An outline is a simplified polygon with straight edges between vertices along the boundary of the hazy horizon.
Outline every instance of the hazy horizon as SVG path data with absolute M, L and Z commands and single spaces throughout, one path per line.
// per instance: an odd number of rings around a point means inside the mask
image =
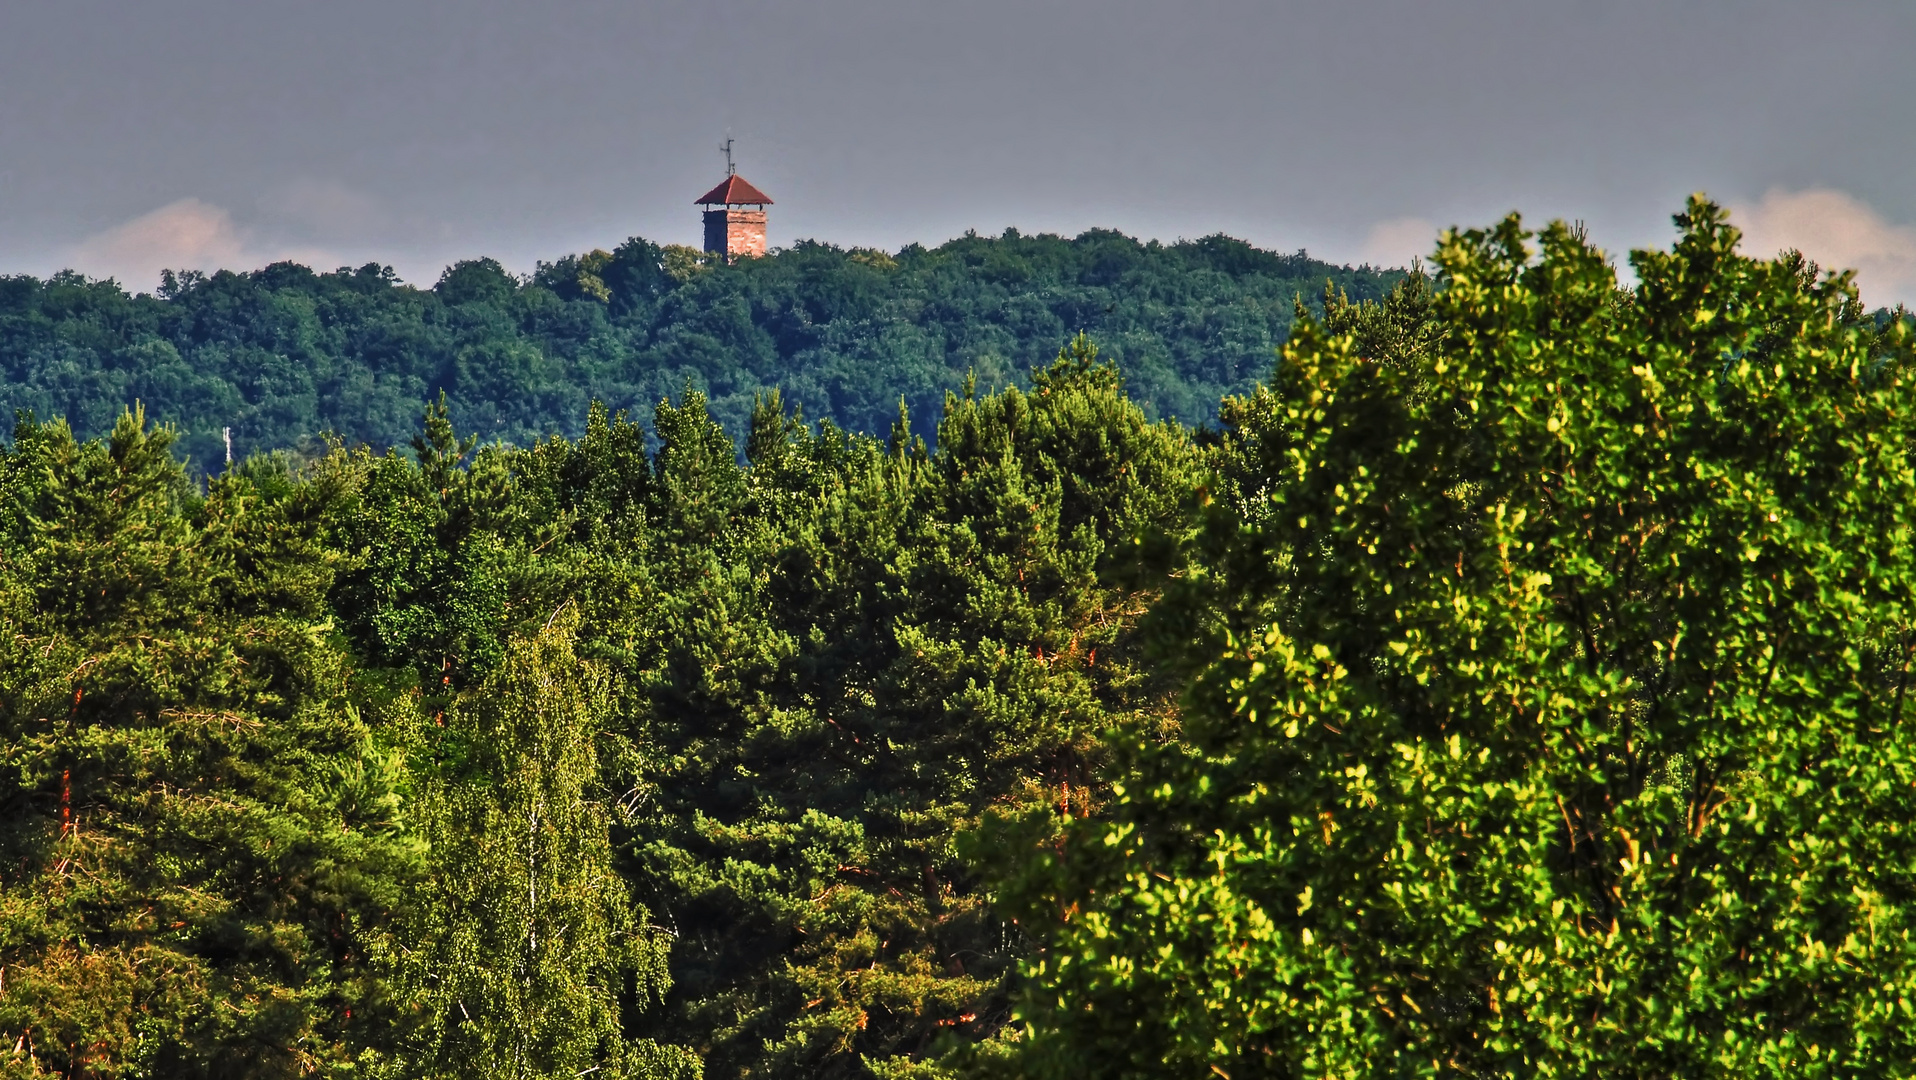
M 47 274 L 68 267 L 150 291 L 162 267 L 249 269 L 288 257 L 320 269 L 377 261 L 424 285 L 455 259 L 493 256 L 514 270 L 637 235 L 662 243 L 698 243 L 696 196 L 724 173 L 718 142 L 735 137 L 740 172 L 772 195 L 772 244 L 809 238 L 848 247 L 932 246 L 964 233 L 1117 231 L 1167 242 L 1219 233 L 1340 263 L 1398 265 L 1428 250 L 1439 227 L 1486 224 L 1507 213 L 1580 219 L 1610 251 L 1669 242 L 1669 217 L 1695 189 L 1725 202 L 1759 254 L 1794 245 L 1826 264 L 1859 267 L 1866 303 L 1916 299 L 1916 149 L 1897 137 L 1916 81 L 1899 48 L 1916 33 L 1916 7 L 1876 1 L 1805 7 L 1782 3 L 1358 2 L 1348 4 L 989 2 L 952 6 L 832 0 L 802 7 L 740 2 L 529 5 L 341 2 L 321 8 L 199 0 L 163 7 L 82 0 L 52 7 L 0 0 L 0 272 Z

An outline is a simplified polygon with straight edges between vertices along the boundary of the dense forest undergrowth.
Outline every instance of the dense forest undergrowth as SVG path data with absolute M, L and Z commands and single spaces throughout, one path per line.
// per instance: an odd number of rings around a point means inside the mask
M 589 404 L 577 431 L 509 444 L 460 429 L 446 404 L 429 408 L 407 451 L 259 452 L 197 481 L 173 430 L 132 409 L 91 440 L 63 420 L 22 419 L 0 457 L 0 1075 L 27 1077 L 641 1077 L 648 1078 L 1897 1076 L 1916 1058 L 1916 735 L 1903 715 L 1916 624 L 1916 383 L 1908 319 L 1864 314 L 1850 285 L 1794 258 L 1746 259 L 1716 207 L 1693 201 L 1674 249 L 1634 253 L 1634 289 L 1573 229 L 1500 226 L 1446 237 L 1432 264 L 1370 302 L 1327 293 L 1248 392 L 1224 398 L 1212 429 L 1152 417 L 1086 337 L 1015 385 L 945 395 L 929 440 L 895 406 L 888 436 L 798 418 L 787 399 L 761 393 L 734 433 L 696 389 L 635 417 Z M 180 284 L 203 301 L 245 278 Z
M 550 433 L 579 437 L 590 401 L 642 415 L 659 401 L 694 388 L 728 431 L 743 431 L 756 395 L 778 388 L 792 407 L 851 431 L 886 433 L 903 399 L 929 438 L 944 396 L 973 377 L 987 390 L 1017 383 L 1082 330 L 1126 371 L 1130 395 L 1154 418 L 1210 419 L 1222 395 L 1248 392 L 1288 333 L 1299 295 L 1314 303 L 1328 280 L 1354 300 L 1377 299 L 1403 272 L 1329 265 L 1302 254 L 1280 255 L 1222 236 L 1167 245 L 1096 230 L 1072 239 L 1007 232 L 999 237 L 966 236 L 931 250 L 915 245 L 894 254 L 807 242 L 729 266 L 691 250 L 632 239 L 614 249 L 558 259 L 522 281 L 488 258 L 457 263 L 430 289 L 405 285 L 377 264 L 323 274 L 286 262 L 248 273 L 166 274 L 156 294 L 129 295 L 118 283 L 64 275 L 0 278 L 0 409 L 65 417 L 81 437 L 103 436 L 130 402 L 177 429 L 176 449 L 204 471 L 225 460 L 222 431 L 230 427 L 239 454 L 316 444 L 326 432 L 379 449 L 407 445 L 423 407 L 443 393 L 460 428 L 525 446 Z

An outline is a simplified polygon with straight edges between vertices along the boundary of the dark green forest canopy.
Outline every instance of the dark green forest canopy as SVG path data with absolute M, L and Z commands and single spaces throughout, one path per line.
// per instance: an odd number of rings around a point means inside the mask
M 691 250 L 633 238 L 616 249 L 560 258 L 522 280 L 487 258 L 457 263 L 429 290 L 404 284 L 379 265 L 321 273 L 287 262 L 246 273 L 168 275 L 155 294 L 129 295 L 120 284 L 74 275 L 0 278 L 0 408 L 67 418 L 81 438 L 104 435 L 129 403 L 140 400 L 151 418 L 177 426 L 181 451 L 202 470 L 222 460 L 221 430 L 230 426 L 238 453 L 293 446 L 327 432 L 377 448 L 407 443 L 424 405 L 444 391 L 459 429 L 525 446 L 552 432 L 577 436 L 591 400 L 643 416 L 661 399 L 697 388 L 727 431 L 745 430 L 755 392 L 775 388 L 807 414 L 858 432 L 884 433 L 904 400 L 921 435 L 930 436 L 944 396 L 973 373 L 985 388 L 1018 383 L 1081 330 L 1092 333 L 1148 416 L 1208 421 L 1222 395 L 1246 393 L 1269 369 L 1274 349 L 1289 335 L 1297 297 L 1317 298 L 1329 280 L 1355 300 L 1377 299 L 1402 273 L 1273 253 L 1221 235 L 1166 245 L 1097 229 L 1071 239 L 1013 231 L 998 237 L 966 236 L 931 250 L 915 244 L 895 254 L 808 242 L 730 266 L 716 265 Z

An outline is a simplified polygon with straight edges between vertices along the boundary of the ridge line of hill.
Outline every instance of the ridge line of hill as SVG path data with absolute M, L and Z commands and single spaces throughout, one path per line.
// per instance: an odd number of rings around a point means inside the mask
M 46 278 L 0 276 L 0 409 L 67 417 L 82 438 L 103 433 L 137 400 L 151 417 L 179 428 L 179 449 L 203 469 L 223 460 L 222 429 L 231 428 L 236 453 L 315 445 L 323 432 L 377 447 L 403 443 L 415 432 L 424 406 L 444 392 L 458 428 L 523 445 L 553 432 L 577 435 L 593 399 L 644 417 L 659 400 L 696 388 L 735 438 L 745 430 L 754 395 L 775 388 L 810 417 L 867 433 L 889 430 L 903 401 L 919 433 L 931 436 L 943 397 L 974 375 L 982 388 L 1018 383 L 1081 330 L 1094 336 L 1149 416 L 1208 421 L 1224 394 L 1244 392 L 1267 374 L 1301 297 L 1314 302 L 1328 283 L 1354 300 L 1379 298 L 1403 271 L 1344 266 L 1262 249 L 1223 235 L 1167 244 L 1096 229 L 1071 238 L 1008 231 L 997 237 L 967 235 L 930 249 L 915 244 L 893 253 L 807 241 L 729 266 L 691 249 L 632 238 L 612 249 L 562 257 L 521 278 L 486 257 L 455 263 L 429 289 L 407 285 L 378 263 L 324 273 L 286 262 L 249 272 L 167 273 L 155 293 L 131 295 L 117 283 L 65 272 Z

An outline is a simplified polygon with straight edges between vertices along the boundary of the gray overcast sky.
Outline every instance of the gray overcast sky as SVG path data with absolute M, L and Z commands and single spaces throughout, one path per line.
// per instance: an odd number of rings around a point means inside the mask
M 252 266 L 289 256 L 325 267 L 376 259 L 425 284 L 452 258 L 493 254 L 513 268 L 639 234 L 663 242 L 697 243 L 695 196 L 722 176 L 719 140 L 736 137 L 741 173 L 773 195 L 773 244 L 804 238 L 890 248 L 1008 227 L 1071 234 L 1096 225 L 1166 240 L 1224 231 L 1270 248 L 1395 263 L 1427 248 L 1437 225 L 1486 223 L 1508 210 L 1584 219 L 1608 249 L 1668 241 L 1668 215 L 1696 188 L 1735 206 L 1754 243 L 1861 266 L 1867 302 L 1916 297 L 1916 146 L 1908 116 L 1916 95 L 1916 3 L 1629 0 L 1339 0 L 1333 3 L 819 0 L 804 2 L 416 2 L 405 0 L 0 1 L 0 272 L 46 273 L 65 265 L 151 289 L 160 266 Z

